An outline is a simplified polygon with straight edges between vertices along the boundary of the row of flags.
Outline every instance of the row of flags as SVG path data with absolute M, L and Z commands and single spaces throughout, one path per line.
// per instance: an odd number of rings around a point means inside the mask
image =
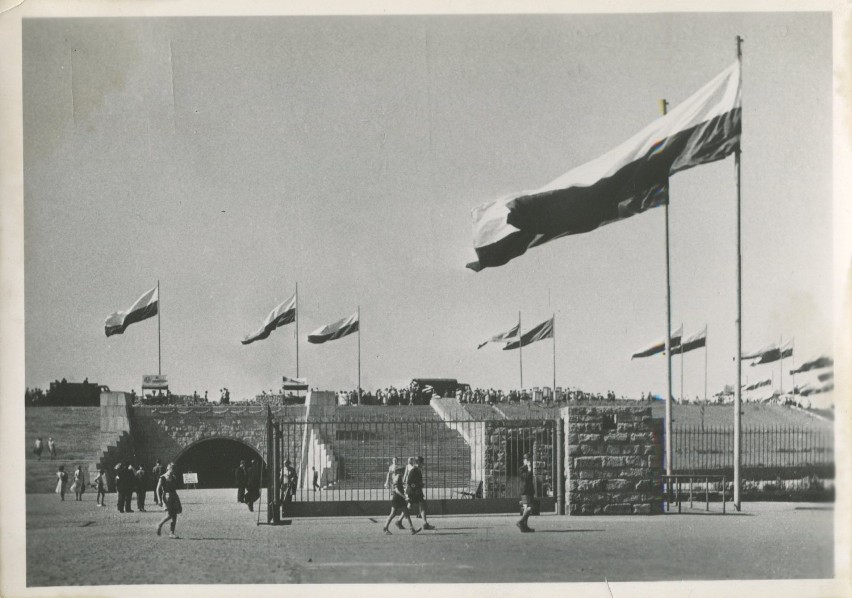
M 770 363 L 787 358 L 792 357 L 793 353 L 793 339 L 789 339 L 785 344 L 775 343 L 765 346 L 758 350 L 747 354 L 742 354 L 742 359 L 747 360 L 757 360 L 750 365 L 755 366 Z
M 494 343 L 506 342 L 502 350 L 511 350 L 526 346 L 538 341 L 554 337 L 554 315 L 551 318 L 539 324 L 531 329 L 526 333 L 520 334 L 520 322 L 508 330 L 493 336 L 489 339 L 479 344 L 477 349 L 480 349 L 489 343 L 496 342 Z
M 700 331 L 682 341 L 682 324 L 679 328 L 672 332 L 670 339 L 671 355 L 682 354 L 706 346 L 707 334 L 707 325 Z M 657 341 L 645 348 L 633 354 L 630 359 L 642 358 L 665 352 L 665 340 Z
M 159 285 L 143 294 L 131 307 L 125 310 L 116 312 L 107 317 L 105 324 L 105 333 L 107 337 L 117 334 L 123 334 L 127 327 L 159 314 Z M 275 307 L 269 314 L 258 329 L 246 336 L 241 342 L 244 346 L 267 338 L 275 329 L 296 322 L 296 293 L 289 298 Z M 342 338 L 359 330 L 359 311 L 350 316 L 319 328 L 308 335 L 308 342 L 315 344 L 321 344 L 325 342 Z

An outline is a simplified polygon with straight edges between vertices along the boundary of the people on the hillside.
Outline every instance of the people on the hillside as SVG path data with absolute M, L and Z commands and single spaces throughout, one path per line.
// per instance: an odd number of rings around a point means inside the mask
M 82 501 L 82 496 L 84 492 L 85 488 L 85 479 L 84 474 L 82 470 L 82 466 L 78 465 L 74 473 L 74 479 L 72 485 L 72 489 L 75 495 L 75 501 Z
M 64 470 L 64 465 L 59 465 L 57 473 L 57 484 L 55 492 L 60 495 L 60 500 L 64 502 L 64 497 L 66 492 L 68 477 Z
M 391 535 L 389 527 L 394 518 L 399 516 L 401 520 L 397 522 L 397 526 L 401 529 L 405 529 L 401 521 L 403 519 L 408 521 L 411 535 L 419 533 L 421 529 L 415 529 L 406 503 L 406 498 L 404 490 L 403 479 L 405 472 L 405 468 L 399 466 L 394 472 L 391 489 L 391 510 L 389 515 L 383 528 L 383 533 L 387 535 Z
M 42 439 L 39 437 L 35 440 L 33 452 L 37 456 L 37 460 L 40 461 L 43 450 L 43 446 Z
M 169 538 L 174 539 L 179 537 L 175 534 L 177 515 L 182 513 L 182 506 L 177 491 L 177 477 L 174 467 L 174 463 L 169 463 L 166 468 L 166 472 L 160 476 L 156 490 L 156 494 L 161 497 L 167 511 L 167 516 L 158 523 L 156 530 L 157 536 L 161 535 L 163 526 L 166 522 L 170 522 L 170 531 Z
M 49 436 L 48 443 L 48 450 L 51 461 L 56 459 L 57 449 L 56 444 L 53 438 Z
M 147 475 L 142 465 L 141 464 L 135 472 L 136 482 L 135 488 L 137 497 L 137 510 L 143 512 L 145 511 L 145 504 L 148 482 Z
M 95 480 L 94 485 L 97 493 L 96 498 L 96 504 L 100 507 L 105 507 L 105 498 L 107 486 L 106 472 L 104 469 L 100 469 L 98 475 Z
M 154 503 L 158 506 L 162 506 L 162 502 L 160 497 L 156 490 L 159 483 L 159 479 L 162 474 L 165 473 L 165 469 L 162 464 L 160 459 L 156 459 L 155 464 L 152 469 L 152 476 L 154 492 Z
M 418 517 L 423 519 L 423 529 L 428 530 L 433 530 L 436 528 L 428 523 L 424 490 L 425 484 L 423 478 L 423 474 L 422 467 L 425 459 L 421 456 L 417 456 L 413 466 L 407 475 L 406 484 L 406 494 L 410 511 L 418 513 Z
M 528 526 L 528 520 L 533 510 L 533 506 L 535 498 L 535 487 L 533 470 L 529 454 L 523 454 L 523 464 L 520 468 L 519 472 L 521 481 L 521 490 L 520 503 L 523 509 L 521 518 L 516 524 L 520 529 L 522 533 L 534 532 L 534 530 Z

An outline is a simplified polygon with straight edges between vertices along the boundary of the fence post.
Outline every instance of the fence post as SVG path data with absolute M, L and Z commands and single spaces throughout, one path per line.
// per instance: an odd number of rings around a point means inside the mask
M 556 473 L 557 493 L 557 515 L 565 515 L 565 486 L 564 463 L 564 420 L 560 416 L 556 421 L 556 459 L 557 469 Z

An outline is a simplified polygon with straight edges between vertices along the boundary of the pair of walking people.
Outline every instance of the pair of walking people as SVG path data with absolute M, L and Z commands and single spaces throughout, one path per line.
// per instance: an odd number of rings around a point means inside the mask
M 395 524 L 397 528 L 404 529 L 403 520 L 408 520 L 411 535 L 419 533 L 422 529 L 434 531 L 435 527 L 428 523 L 424 490 L 424 483 L 422 471 L 424 460 L 422 456 L 409 459 L 408 468 L 398 465 L 396 458 L 393 458 L 386 481 L 386 486 L 391 490 L 391 511 L 383 528 L 383 533 L 390 535 L 389 527 L 395 518 L 399 517 Z M 414 510 L 423 520 L 423 525 L 421 529 L 415 529 L 410 514 Z

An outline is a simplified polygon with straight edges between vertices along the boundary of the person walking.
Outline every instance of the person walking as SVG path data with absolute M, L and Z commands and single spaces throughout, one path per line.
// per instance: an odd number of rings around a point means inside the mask
M 298 487 L 298 475 L 290 460 L 285 460 L 283 475 L 284 477 L 282 487 L 285 493 L 284 498 L 284 503 L 291 503 Z
M 237 489 L 237 503 L 245 503 L 245 494 L 248 477 L 245 460 L 241 460 L 238 466 L 235 470 L 235 482 Z
M 158 523 L 156 530 L 157 536 L 161 535 L 163 526 L 166 522 L 170 522 L 170 539 L 177 539 L 178 537 L 175 533 L 177 517 L 178 514 L 182 513 L 182 506 L 177 491 L 177 478 L 174 468 L 174 463 L 169 463 L 166 468 L 166 472 L 159 477 L 156 494 L 162 497 L 162 501 L 168 512 L 166 517 Z
M 76 501 L 82 501 L 82 496 L 85 489 L 85 479 L 84 474 L 82 470 L 82 466 L 78 465 L 74 473 L 74 478 L 72 486 L 72 490 L 74 491 Z
M 135 486 L 137 497 L 137 510 L 143 512 L 145 511 L 145 502 L 147 490 L 147 476 L 143 466 L 141 464 L 135 473 L 136 481 L 136 486 Z
M 35 441 L 33 451 L 37 457 L 37 460 L 40 461 L 43 450 L 43 445 L 42 440 L 39 436 Z
M 519 470 L 522 487 L 520 499 L 520 503 L 523 508 L 521 518 L 516 524 L 520 529 L 522 533 L 534 532 L 534 530 L 528 526 L 527 522 L 532 512 L 535 498 L 535 491 L 534 476 L 530 459 L 530 455 L 525 453 L 523 456 L 523 464 Z
M 407 495 L 409 509 L 418 513 L 418 517 L 423 519 L 423 524 L 422 529 L 434 531 L 435 527 L 428 523 L 424 490 L 425 485 L 423 478 L 422 467 L 425 459 L 421 456 L 417 456 L 413 466 L 407 476 L 406 496 Z
M 68 477 L 64 470 L 64 465 L 59 465 L 57 473 L 57 478 L 58 480 L 55 492 L 60 495 L 60 500 L 64 502 L 64 497 L 66 492 Z
M 405 468 L 399 467 L 394 473 L 392 481 L 391 498 L 391 510 L 389 515 L 383 528 L 383 534 L 390 535 L 389 527 L 394 518 L 398 516 L 408 521 L 412 535 L 419 533 L 421 529 L 415 529 L 407 506 L 403 483 L 403 477 L 405 472 Z M 396 525 L 401 529 L 405 529 L 400 520 Z
M 100 507 L 105 507 L 105 497 L 107 485 L 106 472 L 104 469 L 100 469 L 97 477 L 96 477 L 94 485 L 97 493 L 96 498 L 96 504 Z
M 152 469 L 152 473 L 153 485 L 155 490 L 154 501 L 155 505 L 162 506 L 161 498 L 156 491 L 159 481 L 160 476 L 165 472 L 164 468 L 161 463 L 160 459 L 157 459 L 153 468 Z
M 254 502 L 260 498 L 261 474 L 261 466 L 257 459 L 254 459 L 251 466 L 249 467 L 247 475 L 247 486 L 245 494 L 245 501 L 248 507 L 249 511 L 254 511 Z
M 48 442 L 48 450 L 50 458 L 51 461 L 56 459 L 56 445 L 54 439 L 51 437 L 49 437 Z
M 312 467 L 312 486 L 314 491 L 316 491 L 320 490 L 319 482 L 318 481 L 319 477 L 319 473 L 317 471 L 315 467 Z

